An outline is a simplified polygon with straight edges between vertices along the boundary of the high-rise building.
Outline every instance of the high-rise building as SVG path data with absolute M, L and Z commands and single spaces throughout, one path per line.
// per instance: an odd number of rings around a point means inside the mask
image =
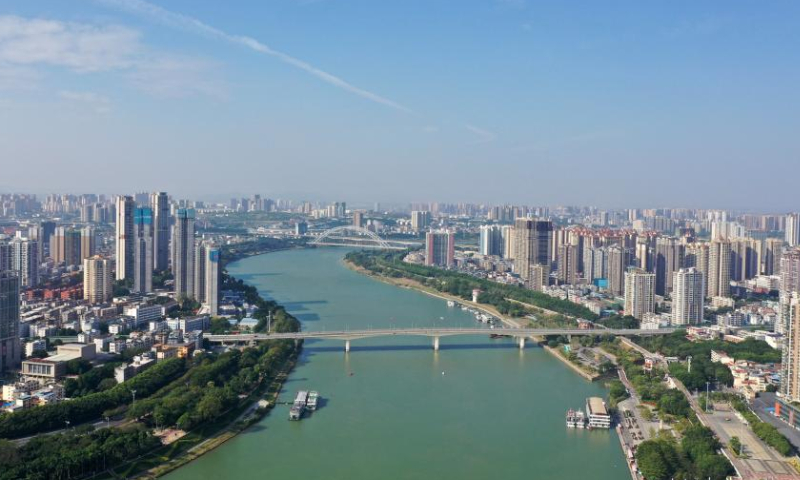
M 46 255 L 52 257 L 50 249 L 50 242 L 51 238 L 55 232 L 56 227 L 56 223 L 52 221 L 42 221 L 39 225 L 38 239 L 42 244 L 42 249 L 43 249 L 41 258 L 45 258 Z
M 618 245 L 613 245 L 607 249 L 607 288 L 612 295 L 617 296 L 625 294 L 625 274 L 627 270 L 631 265 L 632 261 L 632 254 L 630 249 L 624 248 Z
M 359 210 L 357 210 L 353 212 L 353 226 L 358 227 L 363 227 L 364 225 L 364 212 Z
M 572 285 L 577 283 L 578 276 L 579 256 L 579 248 L 577 244 L 569 243 L 559 246 L 557 254 L 557 276 L 559 283 Z
M 780 290 L 781 294 L 789 295 L 793 292 L 800 292 L 800 247 L 796 247 L 784 252 L 780 262 L 780 273 L 781 277 Z
M 514 268 L 523 280 L 531 279 L 531 265 L 545 265 L 549 276 L 550 260 L 550 253 L 552 240 L 553 226 L 552 221 L 524 218 L 518 218 L 515 222 L 515 257 Z
M 38 242 L 31 240 L 19 238 L 15 238 L 10 242 L 11 256 L 11 269 L 18 273 L 21 287 L 31 288 L 39 285 L 39 253 Z
M 194 267 L 193 298 L 201 304 L 205 302 L 206 290 L 206 259 L 208 243 L 202 240 L 200 240 L 195 243 Z
M 19 329 L 20 321 L 20 282 L 18 273 L 9 270 L 0 272 L 0 374 L 5 374 L 15 369 L 19 368 L 21 355 Z
M 80 265 L 82 260 L 81 247 L 81 231 L 70 227 L 60 226 L 55 228 L 54 233 L 51 237 L 50 244 L 50 256 L 56 264 L 63 264 L 68 267 Z
M 454 263 L 455 235 L 449 231 L 434 231 L 426 233 L 426 247 L 425 264 L 429 266 L 451 267 Z
M 731 280 L 736 281 L 744 281 L 752 278 L 759 274 L 761 260 L 760 256 L 761 250 L 759 241 L 751 238 L 737 238 L 731 240 Z
M 148 293 L 153 291 L 153 288 L 154 246 L 153 215 L 151 207 L 141 207 L 135 209 L 134 216 L 133 241 L 134 245 L 134 274 L 132 291 L 140 293 Z
M 673 272 L 679 269 L 683 263 L 684 247 L 675 237 L 660 237 L 656 239 L 655 254 L 656 294 L 663 296 L 669 295 L 672 291 Z
M 607 279 L 608 259 L 608 252 L 606 247 L 590 246 L 584 249 L 584 277 L 587 281 L 591 282 L 598 279 Z
M 86 258 L 93 257 L 96 253 L 96 234 L 94 226 L 86 226 L 81 229 L 81 261 Z
M 625 301 L 624 308 L 625 314 L 641 320 L 645 314 L 654 312 L 655 308 L 655 293 L 656 275 L 638 268 L 632 267 L 625 272 Z
M 111 300 L 113 293 L 113 287 L 111 261 L 98 255 L 83 260 L 84 292 L 84 299 L 92 304 L 105 303 Z
M 730 281 L 731 277 L 730 273 L 731 261 L 731 245 L 729 241 L 725 240 L 717 240 L 710 243 L 709 250 L 709 271 L 707 272 L 708 292 L 708 297 L 730 297 Z
M 790 213 L 785 218 L 785 240 L 789 245 L 791 247 L 800 246 L 800 213 Z
M 710 249 L 709 244 L 704 242 L 705 243 L 694 243 L 686 246 L 684 261 L 684 267 L 693 267 L 702 274 L 704 282 L 704 296 L 708 298 L 708 277 L 709 267 Z
M 195 253 L 195 240 L 194 235 L 195 213 L 194 209 L 187 209 L 181 208 L 176 211 L 172 240 L 173 261 L 172 261 L 174 278 L 175 292 L 177 296 L 191 297 L 194 295 Z
M 793 402 L 800 401 L 800 293 L 794 291 L 787 301 L 785 336 L 785 340 L 782 354 L 781 391 L 786 399 Z
M 776 275 L 780 274 L 780 263 L 784 247 L 784 243 L 783 239 L 775 238 L 767 238 L 764 242 L 764 248 L 762 258 L 762 274 L 767 275 Z
M 133 197 L 129 196 L 122 196 L 117 198 L 116 207 L 116 280 L 133 280 L 134 276 L 134 258 L 135 252 L 134 231 L 134 217 L 135 203 Z
M 219 310 L 219 295 L 221 275 L 220 259 L 221 251 L 219 247 L 215 245 L 207 245 L 205 249 L 205 288 L 204 303 L 207 307 L 210 315 L 217 315 Z
M 637 266 L 649 272 L 653 272 L 655 269 L 654 251 L 651 245 L 651 238 L 644 236 L 646 237 L 638 237 L 636 242 L 635 251 L 635 255 Z
M 705 290 L 703 273 L 699 271 L 695 267 L 683 268 L 673 273 L 672 314 L 672 325 L 683 325 L 696 324 L 702 322 L 703 317 Z
M 417 232 L 421 231 L 427 228 L 430 224 L 431 215 L 429 211 L 411 211 L 411 226 L 413 231 Z
M 151 194 L 150 202 L 153 213 L 153 268 L 157 271 L 163 271 L 169 269 L 169 254 L 170 250 L 169 246 L 170 232 L 170 207 L 167 192 L 156 192 Z
M 784 252 L 780 261 L 780 273 L 779 304 L 778 319 L 774 328 L 775 332 L 786 334 L 791 326 L 790 323 L 790 308 L 792 300 L 795 296 L 800 295 L 800 247 L 796 247 Z
M 9 242 L 3 239 L 0 239 L 0 272 L 8 270 L 12 270 L 12 248 Z
M 514 260 L 515 256 L 516 236 L 514 227 L 510 225 L 504 225 L 501 230 L 501 234 L 503 238 L 503 257 L 507 259 Z
M 502 255 L 504 245 L 501 228 L 497 225 L 484 225 L 480 227 L 480 253 L 483 255 L 494 255 L 498 256 Z

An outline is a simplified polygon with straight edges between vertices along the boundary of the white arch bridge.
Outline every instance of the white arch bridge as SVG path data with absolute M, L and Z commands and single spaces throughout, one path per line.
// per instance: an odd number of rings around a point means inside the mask
M 508 328 L 498 329 L 476 328 L 402 328 L 394 329 L 347 330 L 337 331 L 312 331 L 281 333 L 269 333 L 209 335 L 204 335 L 211 343 L 232 344 L 250 344 L 261 341 L 288 339 L 333 339 L 345 341 L 345 351 L 349 353 L 351 341 L 365 338 L 399 336 L 424 336 L 433 338 L 433 350 L 439 350 L 441 337 L 465 335 L 497 335 L 516 338 L 520 348 L 524 348 L 526 339 L 535 336 L 563 335 L 569 337 L 575 335 L 580 336 L 593 335 L 640 336 L 668 335 L 678 329 L 672 328 L 653 330 L 629 329 L 604 329 L 600 330 L 586 329 L 528 328 Z
M 377 234 L 365 228 L 352 225 L 345 225 L 332 228 L 323 232 L 314 239 L 310 244 L 318 246 L 352 246 L 356 247 L 401 250 L 414 246 L 419 246 L 419 242 L 406 242 L 385 240 Z

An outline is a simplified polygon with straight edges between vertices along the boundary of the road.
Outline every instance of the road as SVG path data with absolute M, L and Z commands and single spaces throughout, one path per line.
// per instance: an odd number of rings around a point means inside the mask
M 671 377 L 672 381 L 678 390 L 682 392 L 689 402 L 699 421 L 705 426 L 712 430 L 715 435 L 723 444 L 727 444 L 733 436 L 738 436 L 744 447 L 744 453 L 750 458 L 738 458 L 725 449 L 725 455 L 731 462 L 742 480 L 800 480 L 800 475 L 780 454 L 776 452 L 757 437 L 749 426 L 734 411 L 714 411 L 707 414 L 700 407 L 698 400 L 677 378 Z M 666 363 L 663 356 L 652 353 L 643 348 L 628 341 L 633 344 L 635 349 L 644 355 L 656 358 L 661 362 Z
M 495 330 L 491 330 L 484 328 L 399 328 L 395 329 L 346 330 L 334 331 L 308 331 L 281 333 L 259 334 L 204 335 L 204 338 L 212 342 L 246 342 L 285 339 L 328 339 L 351 340 L 362 338 L 367 338 L 389 336 L 424 336 L 436 338 L 440 337 L 462 335 L 485 335 L 493 333 L 516 337 L 525 338 L 536 336 L 563 335 L 568 336 L 597 335 L 596 330 L 574 328 L 570 329 L 560 328 L 507 328 Z M 602 332 L 618 336 L 633 335 L 666 335 L 672 333 L 676 329 L 643 330 L 637 329 L 609 329 Z
M 118 427 L 131 421 L 127 419 L 123 419 L 107 422 L 104 419 L 90 424 L 96 429 L 100 429 L 112 427 Z M 39 436 L 57 434 L 66 432 L 68 428 L 62 428 L 64 429 L 55 430 L 13 440 L 18 446 L 23 446 L 31 440 Z M 70 429 L 88 424 L 83 422 L 83 424 L 73 425 L 69 427 Z

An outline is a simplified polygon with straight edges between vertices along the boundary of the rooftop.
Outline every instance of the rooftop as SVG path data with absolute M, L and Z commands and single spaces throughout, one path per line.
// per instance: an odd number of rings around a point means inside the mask
M 587 400 L 587 406 L 589 410 L 589 415 L 608 415 L 605 405 L 602 399 L 598 397 L 589 397 Z

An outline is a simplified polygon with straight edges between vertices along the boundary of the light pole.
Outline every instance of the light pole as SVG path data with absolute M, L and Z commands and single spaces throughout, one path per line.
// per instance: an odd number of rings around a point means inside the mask
M 708 408 L 710 399 L 709 398 L 709 388 L 710 382 L 706 381 L 707 387 L 706 404 L 706 408 L 705 410 L 707 414 L 708 412 Z

